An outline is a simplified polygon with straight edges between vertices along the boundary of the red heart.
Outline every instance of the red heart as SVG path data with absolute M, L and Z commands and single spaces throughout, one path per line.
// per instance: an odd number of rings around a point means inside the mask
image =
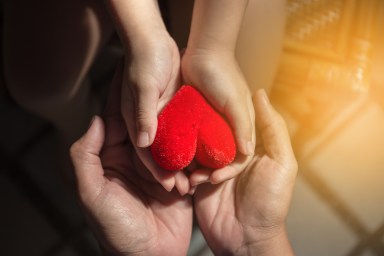
M 223 117 L 218 114 L 198 91 L 191 86 L 183 85 L 160 114 L 158 118 L 158 128 L 155 139 L 151 147 L 152 155 L 154 159 L 162 168 L 173 171 L 180 170 L 189 165 L 194 158 L 202 165 L 209 168 L 221 168 L 232 162 L 236 154 L 236 147 L 234 138 L 230 127 Z

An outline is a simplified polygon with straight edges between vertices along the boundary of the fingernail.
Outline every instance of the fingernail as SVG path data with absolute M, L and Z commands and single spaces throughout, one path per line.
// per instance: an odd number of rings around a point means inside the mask
M 144 147 L 148 146 L 149 142 L 149 134 L 146 132 L 139 132 L 137 139 L 137 146 L 140 147 Z

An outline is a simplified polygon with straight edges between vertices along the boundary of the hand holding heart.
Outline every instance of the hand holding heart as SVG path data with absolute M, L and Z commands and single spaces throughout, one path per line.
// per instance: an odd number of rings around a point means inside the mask
M 256 153 L 251 162 L 237 177 L 217 185 L 203 184 L 197 187 L 192 205 L 191 196 L 182 196 L 174 190 L 170 192 L 165 191 L 141 162 L 127 136 L 118 101 L 119 90 L 115 88 L 110 98 L 103 120 L 96 116 L 85 135 L 72 146 L 71 154 L 75 169 L 79 197 L 90 225 L 106 255 L 186 255 L 190 240 L 192 227 L 192 210 L 194 209 L 200 227 L 208 244 L 216 255 L 257 255 L 262 252 L 266 255 L 290 255 L 291 251 L 285 228 L 285 222 L 297 169 L 289 139 L 288 133 L 283 120 L 273 109 L 261 92 L 256 93 L 255 103 L 258 119 L 257 123 L 261 134 Z
M 238 65 L 234 52 L 228 51 L 187 48 L 182 57 L 181 64 L 181 71 L 184 83 L 193 85 L 199 91 L 215 110 L 223 116 L 230 126 L 236 143 L 237 154 L 233 162 L 224 167 L 212 170 L 211 168 L 200 168 L 193 172 L 189 178 L 192 186 L 206 182 L 217 184 L 230 179 L 238 175 L 249 163 L 252 158 L 256 141 L 255 124 L 255 117 L 251 94 L 249 90 L 248 85 Z
M 254 156 L 246 168 L 237 176 L 220 184 L 215 185 L 207 183 L 199 185 L 194 195 L 194 211 L 200 228 L 209 246 L 215 255 L 294 255 L 287 235 L 286 222 L 288 211 L 298 169 L 296 160 L 291 146 L 289 134 L 283 118 L 273 109 L 264 91 L 258 90 L 254 97 L 257 133 L 259 137 Z
M 120 109 L 121 67 L 116 73 L 103 118 L 98 117 L 94 119 L 85 135 L 72 146 L 71 152 L 78 188 L 77 192 L 82 206 L 93 231 L 106 255 L 185 255 L 189 245 L 192 227 L 192 207 L 191 198 L 186 196 L 182 197 L 176 190 L 166 191 L 158 182 L 140 160 L 133 145 L 128 137 L 126 127 Z

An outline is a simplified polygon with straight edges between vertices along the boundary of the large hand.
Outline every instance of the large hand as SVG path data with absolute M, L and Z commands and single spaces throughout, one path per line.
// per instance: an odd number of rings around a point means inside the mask
M 285 223 L 297 171 L 297 164 L 292 150 L 288 133 L 284 121 L 271 106 L 264 91 L 258 91 L 254 99 L 256 118 L 256 125 L 259 129 L 260 136 L 254 157 L 249 165 L 239 176 L 218 185 L 203 184 L 198 187 L 194 196 L 194 203 L 196 215 L 201 229 L 209 245 L 215 254 L 220 255 L 232 254 L 241 255 L 288 255 L 292 252 L 286 234 Z
M 139 160 L 127 136 L 125 125 L 120 113 L 119 104 L 119 87 L 114 84 L 114 91 L 111 95 L 104 119 L 105 125 L 100 118 L 96 117 L 85 135 L 72 146 L 71 153 L 74 164 L 80 200 L 91 226 L 104 250 L 113 255 L 177 255 L 186 254 L 190 240 L 192 223 L 192 212 L 191 201 L 189 197 L 181 197 L 176 191 L 168 192 L 163 189 Z

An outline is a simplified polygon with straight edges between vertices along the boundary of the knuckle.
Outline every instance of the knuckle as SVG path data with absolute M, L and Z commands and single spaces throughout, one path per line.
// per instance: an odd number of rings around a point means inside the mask
M 136 122 L 139 129 L 143 129 L 145 130 L 149 128 L 153 122 L 153 119 L 152 114 L 147 111 L 143 109 L 138 109 L 136 113 Z

